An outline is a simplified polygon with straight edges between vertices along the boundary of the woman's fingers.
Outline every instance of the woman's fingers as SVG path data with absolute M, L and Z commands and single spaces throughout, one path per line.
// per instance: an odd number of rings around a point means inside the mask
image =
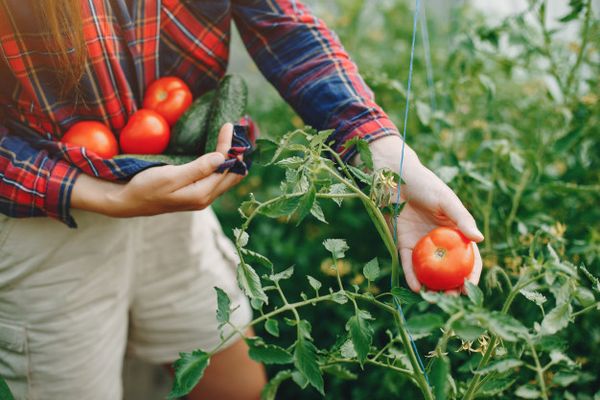
M 454 222 L 459 230 L 469 239 L 477 243 L 483 241 L 484 237 L 482 233 L 478 229 L 474 218 L 464 206 L 460 200 L 450 189 L 442 203 L 443 205 L 443 210 L 448 217 Z
M 231 146 L 233 135 L 233 124 L 229 123 L 225 123 L 220 129 L 218 138 L 216 151 L 224 155 L 226 155 L 229 150 Z
M 416 276 L 414 272 L 412 260 L 412 249 L 404 248 L 400 250 L 400 254 L 401 260 L 406 282 L 411 290 L 418 293 L 421 289 L 421 285 Z
M 482 271 L 482 261 L 480 253 L 478 247 L 476 243 L 471 244 L 473 247 L 475 259 L 474 260 L 474 265 L 473 269 L 467 279 L 472 283 L 476 285 L 479 283 L 480 278 Z
M 181 165 L 172 167 L 171 172 L 171 179 L 178 182 L 177 188 L 182 188 L 209 176 L 214 173 L 219 166 L 225 161 L 225 156 L 217 152 L 206 154 L 188 163 Z

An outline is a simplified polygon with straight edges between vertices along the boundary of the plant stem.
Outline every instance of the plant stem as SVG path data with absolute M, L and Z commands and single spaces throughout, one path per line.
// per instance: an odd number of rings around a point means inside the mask
M 495 187 L 495 182 L 497 174 L 497 158 L 494 152 L 492 163 L 492 174 L 491 178 L 492 186 L 489 191 L 487 196 L 486 203 L 483 215 L 484 220 L 483 222 L 484 226 L 485 244 L 485 248 L 487 255 L 491 254 L 492 250 L 491 225 L 491 217 Z
M 512 199 L 512 203 L 508 218 L 506 220 L 506 228 L 507 240 L 510 246 L 513 251 L 513 256 L 516 255 L 513 240 L 511 233 L 511 229 L 513 224 L 525 189 L 529 181 L 531 174 L 531 169 L 526 169 L 521 176 L 514 195 Z
M 369 364 L 392 370 L 408 377 L 411 379 L 415 378 L 410 370 L 383 363 L 372 359 L 366 359 L 363 364 Z M 328 366 L 337 364 L 341 363 L 356 364 L 360 364 L 359 360 L 351 359 L 341 359 L 335 358 L 328 361 L 332 361 L 323 365 L 324 366 Z
M 596 302 L 572 314 L 571 317 L 574 318 L 589 311 L 596 309 L 596 310 L 600 309 L 600 302 Z
M 536 371 L 538 376 L 539 384 L 542 394 L 542 399 L 548 400 L 547 390 L 544 378 L 544 371 L 540 363 L 539 358 L 535 349 L 532 343 L 528 339 L 528 344 L 532 353 L 533 358 L 536 366 Z
M 591 0 L 588 0 L 586 4 L 586 10 L 584 18 L 582 35 L 582 39 L 577 58 L 575 63 L 571 69 L 567 78 L 566 84 L 566 88 L 570 96 L 572 90 L 571 86 L 576 74 L 579 69 L 583 59 L 588 42 L 589 38 L 589 28 L 591 20 L 592 9 Z

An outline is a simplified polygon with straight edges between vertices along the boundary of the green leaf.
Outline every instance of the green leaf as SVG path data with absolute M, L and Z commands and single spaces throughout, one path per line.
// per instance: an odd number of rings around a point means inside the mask
M 292 266 L 278 273 L 270 275 L 269 278 L 271 281 L 278 282 L 278 281 L 287 279 L 291 278 L 294 272 L 294 266 Z
M 541 333 L 544 335 L 551 335 L 566 327 L 569 323 L 571 315 L 571 305 L 567 303 L 559 305 L 553 309 L 547 314 L 542 321 L 541 326 Z
M 14 398 L 7 384 L 4 379 L 0 375 L 0 399 L 7 400 L 14 400 Z
M 278 144 L 270 139 L 261 138 L 256 140 L 256 149 L 253 154 L 253 159 L 257 164 L 264 165 L 268 165 L 274 161 L 276 152 L 278 148 Z
M 337 183 L 339 184 L 334 184 L 330 186 L 329 191 L 328 193 L 333 195 L 344 194 L 349 193 L 345 184 Z M 336 198 L 332 199 L 338 206 L 341 206 L 343 199 L 341 198 Z
M 591 285 L 591 289 L 597 293 L 600 293 L 600 280 L 589 271 L 584 265 L 580 265 L 579 267 L 579 271 L 585 276 Z
M 358 180 L 367 185 L 370 185 L 372 182 L 372 178 L 371 176 L 360 169 L 356 167 L 349 165 L 345 165 L 348 169 Z
M 271 218 L 288 217 L 294 213 L 298 206 L 300 202 L 302 195 L 300 194 L 293 195 L 284 195 L 280 197 L 276 200 L 264 206 L 259 209 L 259 213 Z
M 365 361 L 370 350 L 373 338 L 373 330 L 369 322 L 364 318 L 360 312 L 351 317 L 347 323 L 346 328 L 349 331 L 351 339 L 359 361 L 362 366 Z
M 310 185 L 308 190 L 301 198 L 298 204 L 297 211 L 298 218 L 297 227 L 310 212 L 313 207 L 316 196 L 316 190 L 314 185 Z
M 518 397 L 526 399 L 537 399 L 541 397 L 541 394 L 537 388 L 532 385 L 527 384 L 527 385 L 520 386 L 515 392 L 514 394 Z
M 268 298 L 264 292 L 261 284 L 260 279 L 255 270 L 249 265 L 244 262 L 239 262 L 237 270 L 237 279 L 239 286 L 246 295 L 252 299 L 256 299 L 260 300 L 268 305 Z
M 499 394 L 503 392 L 512 386 L 516 382 L 516 378 L 495 378 L 484 383 L 478 393 L 481 397 L 486 398 L 490 398 Z
M 292 370 L 281 370 L 266 384 L 261 393 L 261 400 L 275 400 L 278 389 L 282 382 L 292 377 Z
M 229 297 L 226 292 L 216 286 L 215 289 L 217 293 L 217 307 L 218 305 L 216 316 L 217 320 L 219 323 L 219 328 L 229 322 L 231 310 L 230 311 L 231 302 Z
M 510 316 L 499 312 L 493 312 L 484 316 L 481 322 L 493 333 L 505 340 L 511 342 L 517 341 L 519 338 L 528 337 L 528 330 L 522 323 Z
M 276 161 L 276 165 L 281 166 L 287 168 L 296 169 L 303 165 L 304 164 L 306 160 L 303 158 L 297 156 L 293 156 L 281 160 L 277 162 Z
M 246 249 L 241 249 L 241 252 L 244 257 L 246 262 L 251 264 L 258 265 L 262 266 L 270 270 L 274 269 L 271 261 L 266 257 L 259 253 Z
M 569 13 L 568 13 L 559 19 L 560 22 L 564 23 L 577 19 L 579 15 L 584 8 L 585 4 L 583 0 L 570 0 L 569 3 L 570 9 Z
M 328 224 L 328 222 L 325 217 L 322 209 L 318 201 L 316 200 L 315 200 L 312 207 L 310 211 L 311 215 L 321 222 L 327 224 Z
M 516 359 L 506 359 L 492 363 L 486 367 L 481 369 L 474 372 L 476 374 L 483 375 L 487 374 L 491 372 L 503 373 L 520 366 L 523 365 L 523 361 Z
M 277 320 L 273 319 L 268 319 L 265 323 L 265 330 L 270 334 L 275 337 L 279 337 L 279 325 Z
M 350 359 L 353 359 L 357 357 L 357 354 L 353 344 L 352 340 L 348 340 L 341 346 L 340 350 L 342 357 Z
M 339 292 L 334 293 L 332 299 L 335 302 L 339 304 L 345 304 L 348 302 L 348 298 L 347 297 L 342 291 L 337 291 Z
M 319 290 L 322 286 L 321 282 L 309 275 L 307 275 L 307 278 L 311 287 L 317 292 L 317 296 L 319 291 Z
M 432 111 L 430 106 L 425 103 L 421 101 L 417 101 L 416 104 L 417 117 L 424 126 L 429 126 L 431 121 L 432 115 Z
M 238 246 L 243 248 L 244 247 L 248 244 L 249 237 L 248 233 L 238 228 L 234 228 L 233 231 L 234 237 Z
M 296 367 L 314 388 L 318 390 L 324 396 L 324 384 L 322 374 L 317 361 L 317 350 L 314 344 L 300 334 L 294 346 L 294 355 L 293 353 L 294 364 Z
M 478 286 L 467 280 L 465 280 L 465 284 L 464 285 L 466 289 L 467 295 L 470 301 L 477 306 L 482 306 L 483 304 L 483 300 L 484 298 L 483 293 L 479 288 Z
M 391 289 L 391 293 L 398 302 L 403 305 L 410 305 L 418 303 L 422 301 L 422 299 L 419 295 L 412 291 L 408 289 L 401 287 L 395 287 Z
M 373 258 L 373 259 L 366 263 L 366 264 L 363 269 L 363 274 L 367 280 L 372 282 L 376 280 L 379 276 L 380 274 L 380 270 L 379 263 L 377 258 Z
M 323 243 L 324 247 L 331 253 L 334 259 L 339 259 L 345 257 L 345 252 L 350 249 L 345 240 L 341 239 L 326 239 Z
M 312 340 L 311 334 L 312 328 L 312 327 L 309 321 L 305 320 L 300 320 L 297 325 L 298 327 L 298 331 L 299 335 L 306 339 L 311 340 Z
M 302 389 L 304 389 L 308 386 L 309 382 L 303 374 L 299 371 L 295 370 L 292 374 L 292 378 L 295 383 Z
M 473 341 L 480 337 L 481 335 L 485 333 L 485 329 L 482 328 L 476 320 L 464 319 L 459 319 L 452 324 L 452 328 L 457 335 L 463 340 L 468 341 Z
M 574 371 L 558 371 L 552 378 L 552 382 L 562 387 L 566 387 L 576 382 L 580 379 L 580 374 Z
M 443 324 L 443 320 L 440 315 L 436 314 L 426 313 L 428 314 L 421 314 L 413 316 L 407 320 L 407 327 L 411 333 L 426 334 L 430 333 L 434 330 L 440 328 Z
M 323 372 L 335 376 L 340 379 L 345 380 L 354 380 L 359 379 L 357 375 L 346 368 L 339 364 L 333 364 L 322 368 Z
M 268 365 L 271 364 L 284 364 L 291 363 L 293 360 L 292 355 L 285 349 L 275 345 L 264 343 L 262 339 L 258 338 L 249 338 L 245 340 L 249 347 L 248 355 L 254 360 Z
M 433 388 L 434 396 L 436 400 L 443 400 L 447 398 L 448 386 L 448 377 L 450 373 L 450 362 L 446 356 L 434 358 L 432 362 L 431 369 L 429 377 Z
M 196 350 L 191 353 L 180 353 L 180 357 L 173 365 L 175 372 L 174 381 L 172 389 L 168 396 L 169 399 L 173 399 L 187 395 L 196 385 L 199 382 L 210 362 L 210 358 L 209 354 L 201 350 Z
M 542 294 L 538 292 L 533 290 L 521 289 L 520 292 L 526 299 L 533 302 L 539 306 L 542 306 L 547 300 L 547 298 Z
M 346 142 L 345 148 L 349 148 L 354 146 L 359 155 L 361 160 L 367 168 L 372 169 L 373 167 L 373 161 L 372 154 L 368 142 L 363 139 L 359 137 L 354 137 L 354 138 Z

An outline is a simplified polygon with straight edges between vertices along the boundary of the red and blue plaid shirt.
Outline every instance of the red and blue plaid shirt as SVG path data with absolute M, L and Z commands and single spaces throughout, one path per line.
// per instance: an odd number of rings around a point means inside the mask
M 71 226 L 76 226 L 69 212 L 71 191 L 78 174 L 84 173 L 110 180 L 124 180 L 150 165 L 132 159 L 104 160 L 82 148 L 57 142 L 70 126 L 80 120 L 97 120 L 106 123 L 117 134 L 140 104 L 147 85 L 161 76 L 178 76 L 188 83 L 196 96 L 213 88 L 226 72 L 231 34 L 231 20 L 235 21 L 248 51 L 264 75 L 307 123 L 318 129 L 333 129 L 337 148 L 347 160 L 353 155 L 353 149 L 345 149 L 343 145 L 350 137 L 359 136 L 369 140 L 396 133 L 397 129 L 374 101 L 373 96 L 335 35 L 298 0 L 216 0 L 194 1 L 172 0 L 82 0 L 85 38 L 89 57 L 79 97 L 61 98 L 56 75 L 52 68 L 56 54 L 46 50 L 45 39 L 48 33 L 31 19 L 36 0 L 0 0 L 0 212 L 13 217 L 50 216 L 61 220 Z

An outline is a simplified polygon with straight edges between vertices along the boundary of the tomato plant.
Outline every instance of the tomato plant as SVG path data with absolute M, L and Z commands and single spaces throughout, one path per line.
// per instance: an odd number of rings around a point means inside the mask
M 143 104 L 143 108 L 153 110 L 162 115 L 170 126 L 173 126 L 188 108 L 191 104 L 193 100 L 193 96 L 188 86 L 180 79 L 176 77 L 163 77 L 150 84 L 145 93 Z
M 99 156 L 106 159 L 112 158 L 119 153 L 119 149 L 117 141 L 111 130 L 105 125 L 96 121 L 82 121 L 74 124 L 65 134 L 60 140 L 64 143 L 84 147 L 88 150 L 94 152 Z
M 168 123 L 161 115 L 156 112 L 151 110 L 141 109 L 132 115 L 120 134 L 120 145 L 123 153 L 132 154 L 160 154 L 165 150 L 168 145 L 170 137 L 170 129 Z
M 482 227 L 486 239 L 481 246 L 484 268 L 480 287 L 467 284 L 465 297 L 433 292 L 412 293 L 404 287 L 392 288 L 389 281 L 397 262 L 377 212 L 387 212 L 375 202 L 385 181 L 368 171 L 338 166 L 321 133 L 303 128 L 301 120 L 266 86 L 258 101 L 250 101 L 250 114 L 269 132 L 291 132 L 273 137 L 272 152 L 234 192 L 222 198 L 216 208 L 240 255 L 238 280 L 253 302 L 257 337 L 247 338 L 251 356 L 267 364 L 271 379 L 263 398 L 334 399 L 423 399 L 598 399 L 600 360 L 600 328 L 597 323 L 600 300 L 600 258 L 599 203 L 600 155 L 598 128 L 600 124 L 600 66 L 594 39 L 600 32 L 600 24 L 591 11 L 591 1 L 571 2 L 559 22 L 548 15 L 545 1 L 529 1 L 526 8 L 492 25 L 467 5 L 452 9 L 451 24 L 431 24 L 434 85 L 428 86 L 424 54 L 420 50 L 415 65 L 414 107 L 409 110 L 408 142 L 430 168 L 456 191 Z M 410 38 L 410 11 L 405 1 L 374 2 L 336 0 L 315 8 L 338 32 L 382 105 L 396 123 L 402 121 L 405 90 L 406 58 L 388 57 L 392 48 L 404 53 Z M 201 368 L 223 345 L 186 354 L 179 362 L 173 393 L 184 393 L 201 375 Z M 218 308 L 225 338 L 237 335 L 227 321 L 234 310 L 225 294 L 218 294 Z M 579 27 L 580 36 L 564 41 L 563 33 Z M 268 153 L 263 140 L 260 158 Z M 420 368 L 417 356 L 422 357 L 425 373 Z M 398 313 L 396 303 L 402 304 L 403 314 Z
M 474 260 L 473 244 L 457 230 L 444 227 L 437 227 L 418 241 L 413 250 L 412 258 L 414 270 L 418 280 L 428 289 L 435 290 L 449 290 L 461 287 L 473 268 Z

